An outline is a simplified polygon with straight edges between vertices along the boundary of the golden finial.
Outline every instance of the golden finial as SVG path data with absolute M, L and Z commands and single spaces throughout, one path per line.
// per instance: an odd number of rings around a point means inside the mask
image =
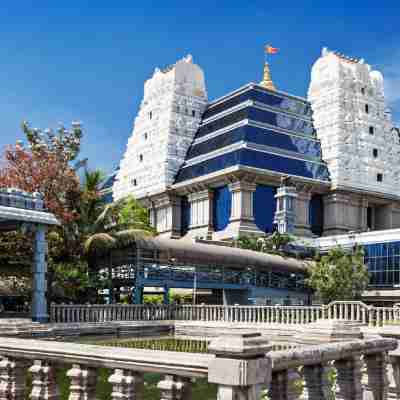
M 268 89 L 272 90 L 276 90 L 276 89 L 272 80 L 271 75 L 269 64 L 266 61 L 264 65 L 264 70 L 263 79 L 260 83 L 260 85 Z
M 272 90 L 276 90 L 276 89 L 273 82 L 272 81 L 270 69 L 267 58 L 267 55 L 272 54 L 277 54 L 279 50 L 278 48 L 273 47 L 269 44 L 268 44 L 264 46 L 265 55 L 265 59 L 264 70 L 263 79 L 260 83 L 260 85 L 268 89 Z

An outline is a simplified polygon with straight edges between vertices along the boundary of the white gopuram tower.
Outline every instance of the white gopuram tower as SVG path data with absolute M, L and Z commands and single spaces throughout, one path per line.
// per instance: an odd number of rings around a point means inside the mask
M 310 85 L 308 95 L 312 106 L 314 122 L 318 137 L 321 141 L 323 158 L 328 163 L 333 189 L 350 188 L 368 192 L 377 192 L 389 195 L 400 195 L 399 177 L 400 163 L 400 148 L 398 134 L 392 125 L 390 114 L 385 112 L 385 106 L 382 74 L 377 71 L 371 71 L 371 67 L 362 60 L 353 59 L 324 48 L 321 56 L 315 63 L 312 69 Z
M 135 120 L 133 132 L 129 139 L 126 152 L 120 164 L 120 168 L 113 189 L 114 200 L 118 200 L 131 194 L 138 199 L 163 192 L 173 183 L 176 173 L 183 162 L 187 151 L 194 137 L 207 103 L 207 96 L 203 70 L 193 62 L 190 55 L 164 70 L 156 69 L 151 79 L 145 82 L 144 89 L 144 95 L 139 112 Z

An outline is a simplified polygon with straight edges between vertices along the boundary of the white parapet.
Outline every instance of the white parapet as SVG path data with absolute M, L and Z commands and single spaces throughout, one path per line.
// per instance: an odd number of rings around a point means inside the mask
M 135 120 L 133 131 L 128 143 L 126 152 L 120 164 L 120 168 L 113 189 L 114 201 L 130 195 L 139 199 L 151 195 L 163 192 L 168 186 L 172 185 L 177 172 L 184 161 L 187 151 L 197 130 L 207 103 L 207 95 L 203 71 L 200 67 L 192 62 L 192 56 L 187 56 L 165 70 L 156 69 L 152 77 L 144 84 L 144 95 L 139 112 Z
M 315 63 L 312 69 L 310 85 L 308 95 L 312 106 L 314 122 L 318 137 L 321 141 L 323 158 L 328 164 L 333 188 L 353 188 L 361 190 L 377 192 L 393 195 L 400 195 L 399 184 L 400 160 L 400 147 L 398 133 L 391 121 L 390 114 L 386 112 L 383 85 L 383 75 L 377 71 L 371 71 L 371 67 L 362 60 L 358 60 L 324 49 L 321 56 Z

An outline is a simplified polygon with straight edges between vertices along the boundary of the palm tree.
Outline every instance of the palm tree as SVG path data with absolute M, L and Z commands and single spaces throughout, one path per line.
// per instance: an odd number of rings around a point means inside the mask
M 154 236 L 156 233 L 155 229 L 150 224 L 148 210 L 142 206 L 138 201 L 131 196 L 125 198 L 105 206 L 98 216 L 93 225 L 93 234 L 89 235 L 84 245 L 85 253 L 89 255 L 93 252 L 106 251 L 116 247 L 129 245 L 129 243 L 142 239 Z

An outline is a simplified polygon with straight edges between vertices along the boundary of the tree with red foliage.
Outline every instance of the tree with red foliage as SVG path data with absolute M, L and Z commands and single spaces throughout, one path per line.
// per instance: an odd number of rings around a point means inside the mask
M 5 150 L 0 168 L 0 187 L 13 187 L 29 192 L 39 192 L 43 195 L 47 208 L 58 217 L 61 223 L 70 223 L 78 217 L 77 209 L 79 205 L 80 189 L 79 177 L 71 163 L 75 161 L 80 149 L 82 134 L 80 124 L 74 123 L 71 130 L 66 130 L 63 126 L 59 127 L 56 133 L 51 130 L 42 131 L 38 129 L 32 129 L 27 123 L 23 123 L 23 129 L 27 142 L 27 147 L 20 141 L 14 146 L 8 146 Z

